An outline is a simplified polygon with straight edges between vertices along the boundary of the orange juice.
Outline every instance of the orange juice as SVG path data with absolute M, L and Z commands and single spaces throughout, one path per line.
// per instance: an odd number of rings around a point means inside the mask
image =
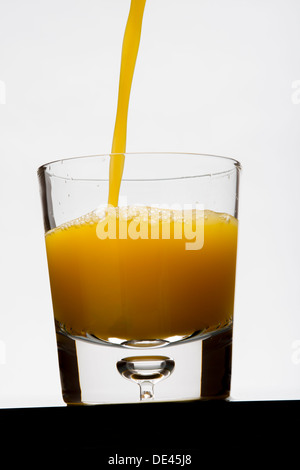
M 108 202 L 110 205 L 117 206 L 124 164 L 124 155 L 126 147 L 127 122 L 129 101 L 132 82 L 139 46 L 144 9 L 146 0 L 132 0 L 124 36 L 122 52 L 121 65 L 119 84 L 119 92 L 116 119 L 111 153 L 110 171 L 109 176 L 110 180 Z
M 234 217 L 205 210 L 199 218 L 199 230 L 202 230 L 203 239 L 200 247 L 192 248 L 190 220 L 175 211 L 154 212 L 151 217 L 145 218 L 131 208 L 124 217 L 121 209 L 116 210 L 114 223 L 109 227 L 109 213 L 98 215 L 97 211 L 49 231 L 46 235 L 46 244 L 55 320 L 70 334 L 81 336 L 92 336 L 107 341 L 118 342 L 134 340 L 158 339 L 171 340 L 175 337 L 185 337 L 200 331 L 210 331 L 231 323 L 233 312 L 237 234 L 237 221 Z M 169 226 L 169 238 L 162 237 L 166 215 Z M 106 238 L 103 234 L 103 223 L 106 224 Z M 121 224 L 126 230 L 120 235 Z M 116 227 L 114 233 L 108 231 Z
M 106 208 L 102 214 L 96 211 L 47 232 L 46 245 L 55 319 L 61 328 L 73 336 L 94 337 L 102 340 L 120 343 L 133 340 L 179 339 L 204 331 L 210 331 L 231 323 L 233 312 L 237 234 L 237 220 L 231 216 L 210 211 L 194 212 L 190 218 L 175 210 L 155 211 L 145 208 L 144 217 L 133 207 L 122 209 L 118 207 L 119 194 L 125 158 L 128 105 L 133 76 L 139 45 L 145 0 L 132 0 L 123 42 L 117 112 L 110 161 L 108 207 L 116 210 L 111 212 Z M 195 234 L 194 246 L 191 238 Z

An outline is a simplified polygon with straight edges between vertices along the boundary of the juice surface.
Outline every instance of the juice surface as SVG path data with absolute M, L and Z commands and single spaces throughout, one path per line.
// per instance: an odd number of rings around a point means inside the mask
M 107 239 L 99 238 L 102 223 L 109 227 L 109 214 L 100 216 L 95 212 L 46 233 L 46 245 L 55 319 L 71 334 L 83 336 L 92 335 L 100 339 L 119 342 L 132 340 L 165 339 L 176 336 L 184 337 L 205 329 L 213 330 L 231 321 L 233 313 L 237 238 L 237 221 L 234 217 L 209 211 L 202 213 L 199 229 L 204 235 L 204 243 L 201 249 L 186 249 L 186 243 L 192 240 L 185 237 L 185 230 L 190 222 L 181 218 L 174 212 L 169 214 L 170 238 L 162 238 L 164 220 L 162 216 L 144 219 L 133 212 L 123 217 L 122 211 L 116 211 L 116 229 L 122 224 L 127 230 L 127 238 L 120 239 L 117 229 L 115 236 L 107 230 Z M 183 235 L 180 239 L 173 236 L 181 226 Z

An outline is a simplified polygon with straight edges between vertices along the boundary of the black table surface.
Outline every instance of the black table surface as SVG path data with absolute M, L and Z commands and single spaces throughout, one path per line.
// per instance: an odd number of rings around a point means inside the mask
M 81 458 L 87 465 L 96 463 L 98 468 L 121 468 L 125 467 L 146 469 L 161 466 L 166 469 L 179 467 L 200 468 L 205 461 L 214 465 L 240 459 L 242 469 L 247 462 L 262 463 L 263 456 L 269 464 L 283 457 L 287 463 L 288 459 L 298 456 L 300 445 L 299 421 L 300 417 L 300 400 L 281 401 L 199 401 L 168 403 L 151 403 L 128 405 L 64 406 L 59 407 L 0 409 L 1 434 L 0 443 L 0 452 L 3 457 L 6 453 L 12 456 L 22 455 L 23 462 L 32 460 L 42 453 L 45 463 L 49 458 L 79 462 Z M 140 456 L 142 460 L 134 460 L 133 456 Z

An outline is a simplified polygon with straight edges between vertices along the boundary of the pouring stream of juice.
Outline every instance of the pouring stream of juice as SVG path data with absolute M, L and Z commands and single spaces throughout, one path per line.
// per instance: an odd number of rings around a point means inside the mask
M 119 84 L 119 90 L 117 110 L 113 140 L 111 154 L 109 180 L 109 191 L 108 204 L 117 206 L 121 181 L 123 172 L 126 147 L 127 122 L 129 101 L 132 82 L 139 46 L 143 16 L 146 0 L 132 0 L 123 42 L 121 64 Z

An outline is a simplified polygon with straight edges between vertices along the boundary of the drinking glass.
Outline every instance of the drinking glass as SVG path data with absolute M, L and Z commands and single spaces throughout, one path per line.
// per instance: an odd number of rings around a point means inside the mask
M 45 231 L 45 240 L 57 340 L 58 355 L 63 399 L 68 405 L 83 404 L 124 403 L 210 399 L 228 399 L 230 395 L 231 363 L 238 220 L 238 196 L 240 164 L 234 159 L 211 155 L 175 153 L 127 153 L 117 207 L 108 206 L 110 155 L 85 156 L 60 160 L 43 165 L 38 170 Z

